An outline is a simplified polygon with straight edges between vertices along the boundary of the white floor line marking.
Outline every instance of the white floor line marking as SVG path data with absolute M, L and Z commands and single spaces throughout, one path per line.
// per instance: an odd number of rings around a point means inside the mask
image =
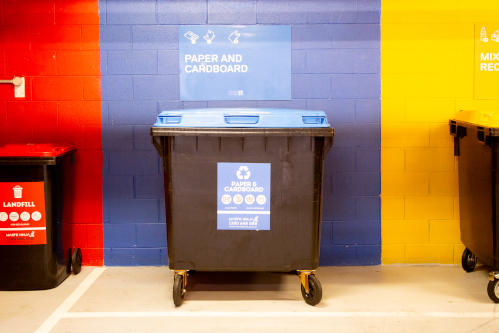
M 67 312 L 63 313 L 63 318 L 139 318 L 162 317 L 212 317 L 216 318 L 225 317 L 247 317 L 251 318 L 276 317 L 325 317 L 354 318 L 360 317 L 401 318 L 419 318 L 423 317 L 438 318 L 499 318 L 499 313 L 487 312 L 329 312 L 322 311 L 314 312 L 295 312 L 291 311 L 285 312 L 225 312 L 221 311 L 217 312 L 211 311 L 172 311 L 168 312 Z
M 56 309 L 44 322 L 34 333 L 47 333 L 51 331 L 55 326 L 59 320 L 65 316 L 65 315 L 71 308 L 79 299 L 89 288 L 105 270 L 105 267 L 97 267 L 92 270 L 89 274 L 77 287 Z

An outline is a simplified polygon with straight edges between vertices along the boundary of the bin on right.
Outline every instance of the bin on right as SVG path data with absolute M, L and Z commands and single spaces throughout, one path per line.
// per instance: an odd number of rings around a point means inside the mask
M 460 111 L 456 118 L 450 120 L 450 133 L 454 138 L 454 155 L 458 157 L 460 224 L 461 240 L 466 247 L 462 255 L 462 267 L 467 272 L 473 272 L 478 261 L 485 265 L 489 268 L 489 282 L 487 288 L 488 295 L 495 303 L 499 303 L 499 149 L 499 112 Z

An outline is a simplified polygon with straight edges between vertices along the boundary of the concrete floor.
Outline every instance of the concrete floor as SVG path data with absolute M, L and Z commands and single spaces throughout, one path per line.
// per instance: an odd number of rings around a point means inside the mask
M 167 267 L 110 267 L 104 268 L 84 267 L 80 275 L 70 277 L 58 288 L 46 291 L 12 292 L 0 292 L 0 332 L 93 332 L 121 332 L 167 332 L 176 329 L 186 332 L 247 332 L 264 331 L 285 332 L 318 330 L 323 331 L 401 332 L 442 331 L 465 332 L 499 332 L 499 307 L 491 302 L 486 293 L 487 273 L 484 269 L 467 275 L 459 266 L 390 265 L 362 267 L 321 267 L 317 274 L 323 286 L 323 300 L 317 307 L 311 307 L 302 300 L 298 278 L 291 274 L 263 273 L 197 273 L 190 278 L 184 305 L 174 308 L 171 298 L 173 276 Z

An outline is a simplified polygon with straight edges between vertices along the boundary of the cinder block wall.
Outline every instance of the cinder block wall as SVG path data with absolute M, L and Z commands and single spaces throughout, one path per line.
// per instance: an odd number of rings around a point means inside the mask
M 14 98 L 13 85 L 0 84 L 0 145 L 11 143 L 73 143 L 77 149 L 75 156 L 75 183 L 72 207 L 66 207 L 66 212 L 73 225 L 73 246 L 82 248 L 84 265 L 103 265 L 102 210 L 102 176 L 101 123 L 98 0 L 45 0 L 32 0 L 16 1 L 0 0 L 0 79 L 10 79 L 15 75 L 25 76 L 26 98 Z
M 381 154 L 382 196 L 382 263 L 459 263 L 463 248 L 460 242 L 457 166 L 453 153 L 453 142 L 448 130 L 448 121 L 461 109 L 498 109 L 498 100 L 478 100 L 474 98 L 474 24 L 496 22 L 499 15 L 499 3 L 495 1 L 407 1 L 383 0 L 381 61 L 382 77 L 382 150 Z
M 149 129 L 159 111 L 168 109 L 227 106 L 232 107 L 280 107 L 325 110 L 336 131 L 334 148 L 329 155 L 326 164 L 321 259 L 321 264 L 378 264 L 380 260 L 380 117 L 379 34 L 380 0 L 305 1 L 255 0 L 228 1 L 202 0 L 175 1 L 155 0 L 132 1 L 100 0 L 103 143 L 104 157 L 103 175 L 104 179 L 104 230 L 105 264 L 110 265 L 154 265 L 167 263 L 163 182 L 160 160 L 150 141 Z M 179 101 L 178 70 L 178 26 L 185 24 L 290 24 L 292 28 L 292 101 L 194 102 Z

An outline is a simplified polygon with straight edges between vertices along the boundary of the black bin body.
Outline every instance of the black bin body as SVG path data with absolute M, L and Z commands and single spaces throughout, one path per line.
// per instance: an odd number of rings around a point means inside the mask
M 64 281 L 71 271 L 71 259 L 72 233 L 70 221 L 73 171 L 73 148 L 69 146 L 37 145 L 8 145 L 0 148 L 0 183 L 43 183 L 43 193 L 45 204 L 46 244 L 26 245 L 0 245 L 0 290 L 34 290 L 54 288 Z M 10 193 L 1 193 L 3 198 L 9 197 Z M 15 199 L 12 201 L 21 201 L 24 199 Z M 0 233 L 2 224 L 7 222 L 0 222 Z M 10 151 L 15 153 L 8 157 Z
M 322 191 L 324 158 L 332 144 L 333 130 L 329 127 L 323 128 L 172 128 L 152 127 L 153 141 L 163 160 L 164 173 L 169 267 L 176 270 L 222 271 L 276 271 L 283 272 L 301 269 L 314 269 L 318 267 L 319 257 Z M 217 230 L 217 166 L 218 162 L 239 163 L 271 163 L 271 177 L 270 230 Z
M 461 241 L 482 262 L 493 269 L 499 269 L 499 248 L 498 244 L 499 236 L 498 220 L 499 196 L 499 128 L 488 127 L 466 121 L 450 120 L 450 131 L 454 138 L 454 145 L 455 155 L 458 156 L 460 220 Z

